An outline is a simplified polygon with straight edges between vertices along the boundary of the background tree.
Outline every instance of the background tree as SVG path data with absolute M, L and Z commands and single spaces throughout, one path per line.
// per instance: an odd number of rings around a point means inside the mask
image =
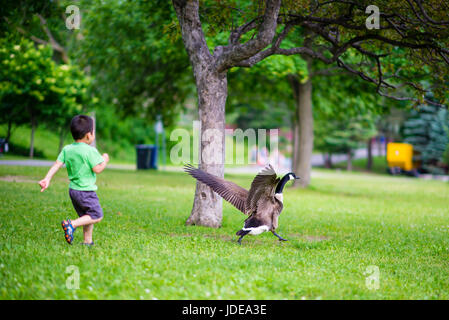
M 5 139 L 7 143 L 9 142 L 14 126 L 20 125 L 29 122 L 24 112 L 24 108 L 23 103 L 19 103 L 19 105 L 15 107 L 16 99 L 21 100 L 20 93 L 21 93 L 10 81 L 10 77 L 6 72 L 12 70 L 10 63 L 10 59 L 13 59 L 17 53 L 16 49 L 20 49 L 20 46 L 15 45 L 16 39 L 10 35 L 7 37 L 0 40 L 1 45 L 0 52 L 0 61 L 2 65 L 0 69 L 0 124 L 7 124 L 7 130 Z
M 444 174 L 443 163 L 443 157 L 449 143 L 449 116 L 447 110 L 429 105 L 421 105 L 415 109 L 412 109 L 403 125 L 403 130 L 404 142 L 412 144 L 415 152 L 414 160 L 419 162 L 423 171 L 438 174 Z
M 69 129 L 70 122 L 74 115 L 83 113 L 87 113 L 95 108 L 98 98 L 91 95 L 91 78 L 86 76 L 76 65 L 68 64 L 56 65 L 56 85 L 51 107 L 47 104 L 43 110 L 45 115 L 45 123 L 47 127 L 59 133 L 59 142 L 58 151 L 60 152 L 64 145 L 65 138 L 70 130 Z
M 51 47 L 55 61 L 67 64 L 69 63 L 69 53 L 72 47 L 76 42 L 76 35 L 80 34 L 75 30 L 69 30 L 66 26 L 66 6 L 73 4 L 73 1 L 58 0 L 54 1 L 40 0 L 29 1 L 25 0 L 18 0 L 5 3 L 0 10 L 0 35 L 13 32 L 22 36 L 32 41 L 37 45 L 47 45 Z
M 17 123 L 23 123 L 26 119 L 31 125 L 31 130 L 30 149 L 29 156 L 32 158 L 34 154 L 34 134 L 38 123 L 43 117 L 43 106 L 51 101 L 55 92 L 55 65 L 51 58 L 52 52 L 50 48 L 41 46 L 42 47 L 35 48 L 32 42 L 23 39 L 19 42 L 10 42 L 8 43 L 6 39 L 2 39 L 2 48 L 0 52 L 2 64 L 0 79 L 0 100 L 2 105 L 2 109 L 13 106 L 15 111 L 11 114 L 12 118 L 7 119 L 8 122 L 13 121 Z
M 96 104 L 97 133 L 100 137 L 120 141 L 120 146 L 114 146 L 100 142 L 113 156 L 123 154 L 122 149 L 125 145 L 128 151 L 131 143 L 142 143 L 151 141 L 152 128 L 151 123 L 158 115 L 162 115 L 166 126 L 174 122 L 178 115 L 180 104 L 193 89 L 187 56 L 182 47 L 182 42 L 171 36 L 170 30 L 176 30 L 171 23 L 175 16 L 173 7 L 165 1 L 139 1 L 127 2 L 111 0 L 105 2 L 79 1 L 75 4 L 80 8 L 81 18 L 80 29 L 70 30 L 66 27 L 66 7 L 75 3 L 68 1 L 50 1 L 40 0 L 32 2 L 19 0 L 7 4 L 6 8 L 0 8 L 1 23 L 0 32 L 9 32 L 28 39 L 37 44 L 48 44 L 53 50 L 53 59 L 60 64 L 65 64 L 69 61 L 83 68 L 83 73 L 91 75 L 87 94 L 90 98 L 88 106 L 82 106 L 83 111 L 91 111 Z M 54 128 L 60 132 L 60 145 L 68 131 Z M 116 111 L 111 114 L 110 107 Z M 123 137 L 117 137 L 119 131 Z
M 227 113 L 235 113 L 239 115 L 234 119 L 239 128 L 269 129 L 276 128 L 287 130 L 290 129 L 294 133 L 297 120 L 296 113 L 297 104 L 291 92 L 289 77 L 295 76 L 299 79 L 306 79 L 307 75 L 306 64 L 299 56 L 271 56 L 257 64 L 252 68 L 238 68 L 232 69 L 229 75 L 229 95 L 227 105 Z M 284 149 L 290 154 L 288 150 L 292 149 L 291 153 L 293 157 L 298 153 L 299 143 L 298 137 L 293 135 L 291 145 Z M 280 147 L 283 147 L 284 143 L 281 136 Z M 251 86 L 251 90 L 246 89 Z
M 325 138 L 334 134 L 333 130 L 338 128 L 338 123 L 344 122 L 357 121 L 360 115 L 365 115 L 370 122 L 370 128 L 373 124 L 377 128 L 380 119 L 385 118 L 390 112 L 396 108 L 404 108 L 403 103 L 374 94 L 371 85 L 362 79 L 353 77 L 349 74 L 339 73 L 330 73 L 326 72 L 324 75 L 318 74 L 314 76 L 313 80 L 314 94 L 313 93 L 314 116 L 316 123 L 314 130 L 316 136 L 315 149 L 324 152 L 325 166 L 332 167 L 331 154 L 348 152 L 340 148 L 338 143 L 329 143 Z M 376 132 L 370 137 L 368 133 L 365 143 L 367 147 L 367 169 L 371 170 L 370 161 L 372 165 L 372 146 L 371 141 Z M 357 148 L 361 147 L 360 141 L 357 141 Z
M 68 132 L 67 124 L 73 115 L 87 109 L 81 104 L 88 102 L 87 92 L 90 80 L 74 65 L 70 65 L 70 53 L 82 35 L 79 31 L 68 29 L 66 25 L 67 16 L 66 11 L 67 6 L 74 3 L 67 1 L 51 1 L 39 0 L 35 1 L 17 0 L 8 4 L 0 9 L 0 35 L 13 35 L 17 38 L 24 38 L 34 42 L 36 46 L 45 46 L 52 49 L 52 58 L 58 65 L 64 65 L 55 72 L 54 76 L 58 83 L 59 91 L 53 99 L 49 96 L 45 104 L 45 116 L 51 116 L 53 120 L 46 123 L 52 130 L 56 130 L 60 134 L 59 150 L 63 145 L 64 139 Z M 51 101 L 57 101 L 58 105 L 50 106 Z M 58 94 L 65 94 L 63 98 L 59 99 Z M 64 82 L 59 85 L 59 81 Z M 93 97 L 94 102 L 97 99 Z
M 201 24 L 199 0 L 172 0 L 181 29 L 183 41 L 192 65 L 198 96 L 198 103 L 202 132 L 214 132 L 213 138 L 201 134 L 200 153 L 200 168 L 218 176 L 224 176 L 224 117 L 227 94 L 227 71 L 233 67 L 250 67 L 273 54 L 293 55 L 298 54 L 322 61 L 327 64 L 334 64 L 374 84 L 379 94 L 392 97 L 391 90 L 406 87 L 416 92 L 419 97 L 428 89 L 403 77 L 404 73 L 394 69 L 390 75 L 383 62 L 400 54 L 396 48 L 405 48 L 404 53 L 413 61 L 407 65 L 414 71 L 427 65 L 432 70 L 432 85 L 438 92 L 437 102 L 445 98 L 444 88 L 446 84 L 443 80 L 449 63 L 448 38 L 448 28 L 440 27 L 448 24 L 443 13 L 446 6 L 437 1 L 411 3 L 406 1 L 342 1 L 315 2 L 303 1 L 285 1 L 280 15 L 281 0 L 267 0 L 258 5 L 239 6 L 239 17 L 230 14 L 235 7 L 233 1 L 213 5 L 220 13 L 211 14 L 218 25 L 228 27 L 229 35 L 227 42 L 210 50 Z M 203 184 L 197 183 L 193 208 L 187 223 L 218 227 L 221 223 L 222 202 Z M 379 30 L 367 30 L 365 8 L 374 4 L 380 8 L 381 24 Z M 300 39 L 296 47 L 282 47 L 283 41 L 294 28 L 305 28 L 306 39 Z M 354 64 L 351 57 L 356 51 L 364 58 Z M 420 98 L 395 97 L 400 100 L 407 99 L 420 100 Z M 429 77 L 427 73 L 423 73 L 422 78 Z M 308 34 L 319 36 L 309 38 Z
M 52 58 L 53 52 L 50 46 L 40 45 L 36 47 L 30 40 L 12 36 L 1 39 L 0 60 L 2 64 L 0 72 L 0 107 L 3 112 L 0 118 L 3 123 L 8 123 L 8 129 L 7 138 L 9 139 L 12 125 L 18 125 L 28 122 L 31 126 L 30 150 L 29 156 L 34 157 L 34 134 L 39 123 L 44 123 L 60 132 L 62 127 L 66 128 L 68 122 L 74 114 L 78 113 L 82 110 L 82 106 L 87 100 L 87 89 L 89 81 L 75 66 L 65 65 L 57 65 Z
M 336 153 L 345 153 L 347 156 L 347 169 L 348 171 L 352 170 L 352 164 L 353 152 L 357 149 L 365 145 L 366 141 L 377 134 L 376 125 L 376 117 L 369 114 L 366 114 L 353 117 L 348 117 L 344 120 L 328 119 L 317 126 L 317 135 L 318 141 L 317 146 L 319 150 L 326 152 L 329 154 Z
M 82 30 L 83 37 L 74 53 L 78 62 L 88 70 L 93 76 L 94 93 L 102 98 L 102 103 L 106 106 L 113 106 L 118 114 L 123 117 L 130 116 L 141 116 L 146 118 L 149 125 L 161 114 L 166 125 L 170 124 L 178 117 L 180 104 L 192 90 L 190 69 L 186 53 L 182 49 L 182 42 L 174 37 L 170 37 L 169 30 L 174 29 L 169 23 L 176 17 L 172 7 L 167 1 L 127 1 L 109 0 L 104 2 L 81 1 L 80 6 L 82 10 Z

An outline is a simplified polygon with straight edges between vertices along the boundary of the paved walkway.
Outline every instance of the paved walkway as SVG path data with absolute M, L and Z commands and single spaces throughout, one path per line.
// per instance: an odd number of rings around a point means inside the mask
M 0 165 L 23 166 L 46 167 L 50 167 L 55 161 L 43 160 L 25 159 L 27 160 L 0 160 Z M 234 167 L 225 168 L 227 173 L 244 174 L 258 173 L 264 166 L 254 165 L 248 165 L 250 166 Z M 136 170 L 136 165 L 130 164 L 109 164 L 107 168 L 113 169 L 132 170 Z M 314 154 L 311 160 L 312 166 L 324 166 L 324 161 L 323 156 L 320 154 Z M 367 157 L 367 149 L 359 149 L 355 151 L 354 159 L 365 158 Z M 341 162 L 346 160 L 346 155 L 333 155 L 332 158 L 333 163 Z M 170 171 L 182 171 L 182 166 L 177 167 L 175 166 L 166 166 L 165 170 Z M 285 168 L 278 168 L 279 174 L 287 173 L 291 169 L 287 167 Z M 373 149 L 373 155 L 379 155 L 377 147 Z M 160 169 L 164 170 L 165 169 L 161 166 Z
M 0 160 L 0 165 L 22 166 L 47 167 L 49 167 L 53 165 L 54 161 L 48 160 L 38 160 L 30 159 L 28 160 Z M 137 166 L 130 164 L 121 164 L 123 165 L 117 164 L 111 164 L 107 167 L 114 169 L 122 169 L 135 170 Z
M 25 160 L 0 160 L 0 165 L 21 166 L 49 167 L 55 162 L 48 160 L 38 160 L 29 159 Z M 257 174 L 265 166 L 255 165 L 248 165 L 250 166 L 232 167 L 226 167 L 226 173 L 237 174 Z M 131 170 L 136 170 L 136 165 L 130 164 L 109 164 L 108 168 L 112 169 Z M 324 166 L 324 161 L 323 156 L 320 154 L 316 154 L 311 157 L 312 166 Z M 434 179 L 449 182 L 449 176 L 442 176 L 432 175 L 420 175 L 420 178 L 427 179 Z M 354 159 L 367 158 L 367 149 L 359 149 L 355 151 Z M 160 167 L 161 170 L 176 172 L 182 172 L 182 166 L 167 166 L 165 167 Z M 335 163 L 346 161 L 346 155 L 332 155 L 332 162 Z M 281 175 L 290 171 L 290 168 L 277 168 L 277 173 Z M 381 155 L 378 148 L 376 146 L 373 150 L 373 156 Z M 322 175 L 322 172 L 312 171 L 312 176 Z

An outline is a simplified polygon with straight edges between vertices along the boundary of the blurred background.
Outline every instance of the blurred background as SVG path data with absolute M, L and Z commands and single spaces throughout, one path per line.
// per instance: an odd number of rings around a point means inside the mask
M 136 145 L 153 145 L 158 149 L 157 164 L 159 168 L 171 169 L 170 150 L 178 141 L 169 140 L 173 129 L 183 128 L 193 133 L 193 121 L 198 120 L 197 97 L 189 59 L 183 45 L 175 13 L 169 1 L 109 1 L 21 1 L 5 4 L 2 9 L 0 48 L 0 160 L 7 161 L 34 159 L 54 161 L 63 146 L 72 142 L 69 130 L 70 119 L 77 114 L 84 113 L 96 118 L 97 149 L 110 154 L 113 165 L 136 168 Z M 351 170 L 430 177 L 447 175 L 449 162 L 448 133 L 449 117 L 446 109 L 428 105 L 392 100 L 376 95 L 373 87 L 356 77 L 325 69 L 319 62 L 313 62 L 313 72 L 300 56 L 272 56 L 250 69 L 232 68 L 228 75 L 229 93 L 226 108 L 226 123 L 228 129 L 279 129 L 279 166 L 284 170 L 294 170 L 300 150 L 297 115 L 300 102 L 295 93 L 304 81 L 311 80 L 313 88 L 311 99 L 313 107 L 313 143 L 312 166 L 341 170 Z M 245 154 L 244 170 L 271 162 L 269 145 L 258 149 L 240 142 L 228 133 L 227 146 Z M 212 15 L 204 21 L 210 48 L 227 38 L 212 22 Z M 65 11 L 74 2 L 76 9 Z M 239 166 L 231 163 L 227 167 L 235 168 Z

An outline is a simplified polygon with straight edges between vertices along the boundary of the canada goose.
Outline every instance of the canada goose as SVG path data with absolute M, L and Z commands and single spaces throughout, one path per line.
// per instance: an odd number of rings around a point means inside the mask
M 249 191 L 241 187 L 234 183 L 208 173 L 196 168 L 189 164 L 184 166 L 184 170 L 190 175 L 201 182 L 207 185 L 220 196 L 249 217 L 245 220 L 243 228 L 235 234 L 239 236 L 238 243 L 240 244 L 243 237 L 248 234 L 253 235 L 257 235 L 269 230 L 281 241 L 288 241 L 275 233 L 278 226 L 278 218 L 283 208 L 283 189 L 286 183 L 290 180 L 299 179 L 295 174 L 291 172 L 285 175 L 282 179 L 278 178 L 273 168 L 269 165 L 259 172 L 252 182 L 251 186 Z

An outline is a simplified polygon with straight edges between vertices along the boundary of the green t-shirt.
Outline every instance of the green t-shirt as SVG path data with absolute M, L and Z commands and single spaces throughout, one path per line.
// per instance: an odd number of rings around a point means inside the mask
M 64 163 L 67 168 L 68 176 L 70 181 L 69 188 L 84 191 L 93 191 L 97 190 L 96 181 L 96 175 L 92 168 L 105 161 L 96 148 L 92 147 L 85 143 L 81 142 L 76 142 L 72 144 L 65 146 L 59 155 L 57 160 Z

